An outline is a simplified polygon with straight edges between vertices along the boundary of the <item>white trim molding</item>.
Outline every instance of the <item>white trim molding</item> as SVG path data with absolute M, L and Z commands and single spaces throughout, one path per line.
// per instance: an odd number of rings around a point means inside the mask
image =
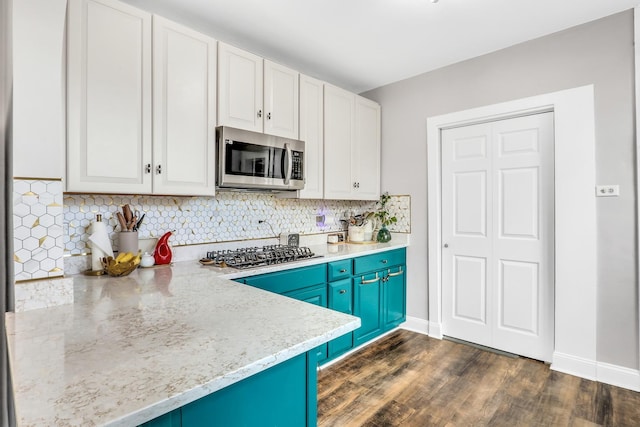
M 554 347 L 553 364 L 558 363 L 558 370 L 563 370 L 563 366 L 578 365 L 573 374 L 595 379 L 595 373 L 596 349 L 596 308 L 597 286 L 595 176 L 595 136 L 594 87 L 590 85 L 433 117 L 427 118 L 428 190 L 428 254 L 429 325 L 442 325 L 441 294 L 441 203 L 440 160 L 441 130 L 449 128 L 547 111 L 554 111 L 555 213 L 555 304 Z M 446 334 L 445 324 L 440 332 Z
M 400 325 L 400 328 L 403 329 L 415 332 L 426 335 L 430 335 L 430 326 L 428 320 L 422 319 L 415 317 L 407 316 L 405 322 Z
M 636 115 L 635 126 L 635 135 L 636 139 L 635 144 L 636 168 L 636 212 L 637 216 L 636 221 L 636 227 L 640 226 L 640 136 L 638 131 L 638 127 L 640 123 L 640 7 L 634 7 L 634 50 L 635 72 L 635 111 Z M 640 278 L 638 278 L 639 282 L 636 285 L 638 289 L 638 327 L 640 331 Z M 636 249 L 638 258 L 637 265 L 640 265 L 640 242 L 637 234 L 636 237 Z M 637 387 L 640 387 L 640 378 L 637 382 Z M 640 355 L 640 341 L 639 343 L 638 354 Z M 640 363 L 638 368 L 640 369 Z
M 640 371 L 636 369 L 632 369 L 606 363 L 598 362 L 597 365 L 597 378 L 600 382 L 628 389 L 638 392 L 640 392 Z
M 553 370 L 591 380 L 596 381 L 597 379 L 597 365 L 594 359 L 587 359 L 559 352 L 554 352 L 552 363 L 550 367 Z

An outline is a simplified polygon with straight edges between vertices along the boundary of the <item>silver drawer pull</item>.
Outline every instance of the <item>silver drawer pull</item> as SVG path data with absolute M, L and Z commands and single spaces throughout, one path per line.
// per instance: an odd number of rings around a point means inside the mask
M 389 276 L 387 277 L 393 277 L 401 275 L 404 273 L 401 266 L 400 268 L 399 266 L 399 271 L 395 273 L 391 273 L 390 270 L 387 275 Z
M 347 270 L 346 269 L 342 269 L 338 272 L 343 273 L 347 272 Z
M 345 294 L 347 291 L 345 289 L 341 289 L 340 291 L 339 289 L 339 294 Z
M 363 275 L 362 277 L 361 275 L 361 284 L 370 284 L 378 282 L 380 279 L 378 275 L 378 273 L 376 273 L 376 277 L 373 279 L 369 280 L 365 280 Z

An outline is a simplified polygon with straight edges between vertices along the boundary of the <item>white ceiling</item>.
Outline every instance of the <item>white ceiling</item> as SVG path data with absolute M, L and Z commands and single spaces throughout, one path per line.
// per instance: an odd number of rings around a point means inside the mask
M 124 0 L 129 3 L 212 35 L 216 38 L 357 93 L 571 27 L 634 7 L 640 0 L 440 0 L 437 4 L 427 0 Z

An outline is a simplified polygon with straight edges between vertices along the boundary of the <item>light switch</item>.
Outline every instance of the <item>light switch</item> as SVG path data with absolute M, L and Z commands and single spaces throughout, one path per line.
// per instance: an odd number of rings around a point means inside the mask
M 619 196 L 619 185 L 599 185 L 597 186 L 596 187 L 596 196 L 599 197 L 615 197 Z

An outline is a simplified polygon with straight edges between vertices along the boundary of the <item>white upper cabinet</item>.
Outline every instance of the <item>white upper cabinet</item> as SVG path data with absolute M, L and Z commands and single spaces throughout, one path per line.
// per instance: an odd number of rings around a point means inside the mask
M 352 173 L 357 183 L 354 199 L 361 200 L 377 200 L 380 196 L 380 158 L 381 154 L 380 139 L 380 105 L 368 99 L 355 95 L 355 134 L 354 145 L 352 151 L 354 154 L 352 165 Z
M 323 166 L 324 149 L 323 106 L 323 95 L 324 83 L 320 81 L 304 75 L 300 75 L 299 120 L 300 139 L 305 142 L 305 157 L 304 161 L 305 183 L 305 188 L 299 192 L 300 198 L 311 199 L 322 199 L 324 195 L 323 191 L 324 187 L 323 178 L 324 173 Z
M 324 114 L 324 199 L 362 200 L 377 200 L 380 195 L 380 108 L 378 104 L 336 87 L 325 83 Z
M 153 16 L 153 163 L 153 192 L 160 194 L 195 195 L 214 195 L 215 189 L 216 64 L 216 41 L 202 34 L 157 16 Z
M 285 67 L 238 48 L 219 42 L 218 67 L 218 124 L 253 131 L 291 138 L 298 139 L 299 109 L 299 75 L 297 71 Z
M 13 146 L 13 177 L 60 179 L 65 176 L 65 134 L 66 136 L 64 83 L 65 77 L 65 32 L 67 11 L 67 0 L 21 0 L 12 2 L 13 74 Z
M 147 193 L 151 191 L 151 174 L 146 172 L 145 166 L 152 164 L 151 138 L 151 14 L 113 0 L 70 0 L 68 20 L 68 60 L 67 81 L 68 99 L 67 128 L 67 192 Z
M 355 136 L 355 94 L 325 83 L 324 90 L 324 199 L 352 199 L 355 188 L 355 182 L 352 177 L 351 169 L 353 153 L 352 147 Z
M 78 192 L 132 194 L 213 195 L 215 190 L 216 40 L 159 17 L 153 17 L 149 14 L 114 0 L 71 0 L 69 4 L 68 61 L 67 191 Z
M 218 124 L 259 132 L 263 132 L 263 59 L 258 56 L 226 44 L 219 42 L 218 69 Z
M 298 139 L 299 134 L 298 130 L 299 116 L 299 73 L 296 71 L 264 59 L 264 104 L 265 108 L 264 125 L 264 133 L 294 139 Z

